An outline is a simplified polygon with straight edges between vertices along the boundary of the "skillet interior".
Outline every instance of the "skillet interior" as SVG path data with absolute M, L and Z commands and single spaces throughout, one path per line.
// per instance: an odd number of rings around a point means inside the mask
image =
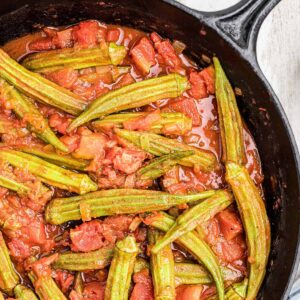
M 167 37 L 180 40 L 188 45 L 188 54 L 201 65 L 201 54 L 211 55 L 216 54 L 221 60 L 229 77 L 235 86 L 242 89 L 244 96 L 238 99 L 239 106 L 243 116 L 254 137 L 259 149 L 265 176 L 264 187 L 268 211 L 272 226 L 272 249 L 266 278 L 259 299 L 283 299 L 287 298 L 288 283 L 296 257 L 298 245 L 300 215 L 299 178 L 298 170 L 299 166 L 297 148 L 290 134 L 288 123 L 274 94 L 255 63 L 254 56 L 245 59 L 243 53 L 235 48 L 204 20 L 200 20 L 176 8 L 157 0 L 148 1 L 130 0 L 106 0 L 98 2 L 92 0 L 76 1 L 62 0 L 58 1 L 10 0 L 2 0 L 0 6 L 0 44 L 19 36 L 33 31 L 43 25 L 50 25 L 54 26 L 71 24 L 86 19 L 96 19 L 109 23 L 114 23 L 134 27 L 146 31 L 154 30 Z M 5 15 L 9 11 L 15 11 Z

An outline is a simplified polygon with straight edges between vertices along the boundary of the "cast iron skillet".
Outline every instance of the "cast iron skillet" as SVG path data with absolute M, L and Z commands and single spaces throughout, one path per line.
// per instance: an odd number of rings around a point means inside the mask
M 280 0 L 245 0 L 233 7 L 217 13 L 203 13 L 188 8 L 172 0 L 161 1 L 157 0 L 103 0 L 99 1 L 89 0 L 76 1 L 64 0 L 56 1 L 52 0 L 1 0 L 0 7 L 0 45 L 11 39 L 33 31 L 43 25 L 66 25 L 86 19 L 96 19 L 109 23 L 115 23 L 134 27 L 146 31 L 154 30 L 167 37 L 180 40 L 188 45 L 188 54 L 202 66 L 201 54 L 211 55 L 216 54 L 221 60 L 232 83 L 243 91 L 243 97 L 239 97 L 238 101 L 241 112 L 254 137 L 259 149 L 265 176 L 264 187 L 267 203 L 268 212 L 272 225 L 272 248 L 266 278 L 258 298 L 270 300 L 287 299 L 293 280 L 299 260 L 298 254 L 300 213 L 299 160 L 297 147 L 285 114 L 277 98 L 262 73 L 257 63 L 255 50 L 258 31 L 263 19 Z

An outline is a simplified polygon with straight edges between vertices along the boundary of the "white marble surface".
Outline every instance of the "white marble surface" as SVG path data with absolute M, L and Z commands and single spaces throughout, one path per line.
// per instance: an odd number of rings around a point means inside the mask
M 282 0 L 268 16 L 262 25 L 259 33 L 257 45 L 257 54 L 259 63 L 261 68 L 280 100 L 287 115 L 297 141 L 300 148 L 300 0 Z M 195 9 L 203 11 L 214 11 L 226 8 L 238 2 L 238 0 L 177 0 L 180 2 Z M 292 293 L 300 287 L 300 269 L 297 282 L 294 286 Z M 291 300 L 300 300 L 300 294 L 297 293 Z

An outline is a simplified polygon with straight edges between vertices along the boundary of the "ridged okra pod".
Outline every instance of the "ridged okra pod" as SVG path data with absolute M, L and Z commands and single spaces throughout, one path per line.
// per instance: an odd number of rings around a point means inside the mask
M 163 248 L 156 254 L 151 253 L 150 261 L 151 271 L 154 289 L 155 299 L 158 300 L 171 300 L 175 299 L 176 295 L 175 290 L 175 279 L 174 262 L 174 258 L 172 250 L 170 245 L 168 245 Z M 148 238 L 150 247 L 156 243 L 162 236 L 159 231 L 153 229 L 148 232 L 149 237 Z
M 129 290 L 136 257 L 139 249 L 134 237 L 128 235 L 126 238 L 120 241 L 116 244 L 114 255 L 109 271 L 108 277 L 106 285 L 105 294 L 104 300 L 127 300 L 128 298 Z
M 34 292 L 29 288 L 25 286 L 20 284 L 21 285 L 17 285 L 14 289 L 14 293 L 17 300 L 38 300 L 38 299 Z
M 201 167 L 205 171 L 209 171 L 215 169 L 218 165 L 216 157 L 213 153 L 190 146 L 177 141 L 177 140 L 168 138 L 152 133 L 146 132 L 130 131 L 122 129 L 116 129 L 115 131 L 118 136 L 125 139 L 140 148 L 156 156 L 160 156 L 164 155 L 169 154 L 174 151 L 194 151 L 195 154 L 184 158 L 179 161 L 179 164 L 186 166 L 197 166 Z
M 172 132 L 172 135 L 175 131 L 177 135 L 182 135 L 188 132 L 192 129 L 192 120 L 183 114 L 179 112 L 162 112 L 158 114 L 160 116 L 159 120 L 152 123 L 149 127 L 148 131 L 159 134 L 167 134 L 168 132 Z M 135 122 L 133 121 L 141 117 L 145 117 L 150 113 L 144 112 L 134 112 L 132 113 L 125 113 L 115 114 L 107 116 L 102 119 L 94 121 L 92 125 L 96 128 L 111 127 L 119 128 L 123 128 L 125 122 L 130 121 Z
M 270 250 L 270 242 L 271 238 L 270 233 L 270 226 L 264 202 L 257 187 L 256 187 L 249 174 L 246 168 L 237 164 L 228 162 L 226 165 L 226 179 L 230 186 L 234 194 L 242 220 L 245 229 L 248 252 L 249 275 L 249 279 L 246 299 L 251 300 L 255 299 L 264 278 Z
M 40 300 L 67 300 L 67 299 L 60 289 L 58 287 L 54 280 L 50 275 L 44 276 L 37 278 L 35 274 L 32 271 L 28 273 L 28 277 L 29 277 L 32 283 L 35 288 L 35 291 L 38 296 Z
M 222 211 L 231 204 L 233 200 L 231 194 L 226 191 L 218 190 L 214 195 L 202 202 L 194 206 L 187 210 L 177 218 L 174 224 L 161 240 L 156 243 L 152 249 L 152 253 L 157 253 L 167 245 L 171 243 L 177 239 L 184 234 L 193 230 L 199 225 L 204 223 L 218 213 Z
M 175 242 L 182 246 L 189 252 L 206 268 L 213 278 L 217 288 L 218 294 L 220 300 L 224 300 L 224 286 L 222 273 L 217 258 L 210 248 L 208 244 L 203 240 L 199 236 L 195 230 L 193 230 L 185 234 L 178 238 Z M 145 223 L 154 227 L 155 228 L 165 232 L 169 231 L 175 223 L 174 219 L 166 213 L 161 212 L 158 214 L 150 215 L 145 219 Z
M 243 126 L 240 114 L 238 109 L 234 92 L 229 81 L 226 76 L 218 59 L 215 56 L 213 59 L 214 63 L 216 80 L 216 95 L 221 133 L 222 146 L 223 152 L 223 156 L 222 158 L 223 162 L 233 162 L 239 164 L 244 163 L 246 158 L 245 155 L 243 133 Z
M 26 121 L 28 125 L 28 129 L 33 132 L 37 134 L 37 136 L 46 142 L 52 145 L 56 148 L 65 152 L 69 150 L 57 137 L 48 124 L 48 120 L 44 118 L 35 105 L 30 99 L 23 95 L 17 90 L 12 86 L 5 81 L 0 79 L 0 93 L 5 100 L 10 102 L 13 110 L 18 117 Z
M 214 191 L 207 191 L 195 194 L 183 195 L 174 195 L 158 191 L 130 189 L 113 189 L 111 190 L 104 190 L 80 196 L 65 198 L 58 198 L 51 201 L 46 208 L 45 217 L 47 221 L 52 224 L 61 224 L 68 221 L 84 219 L 84 215 L 88 214 L 92 218 L 117 214 L 129 214 L 146 212 L 169 209 L 170 207 L 203 199 L 208 197 L 215 193 Z
M 167 98 L 175 98 L 181 95 L 188 88 L 189 84 L 187 78 L 178 74 L 175 73 L 155 78 L 148 79 L 125 86 L 109 92 L 92 102 L 86 110 L 70 124 L 68 131 L 72 131 L 79 126 L 91 120 L 113 113 L 133 108 L 141 107 L 156 101 Z
M 104 247 L 104 248 L 86 253 L 70 252 L 59 254 L 58 258 L 53 265 L 54 268 L 60 269 L 64 269 L 74 271 L 82 271 L 91 270 L 102 269 L 109 265 L 113 257 L 114 249 L 110 247 Z
M 30 190 L 30 188 L 25 185 L 14 180 L 9 178 L 2 175 L 0 175 L 0 186 L 11 190 L 16 192 L 21 195 L 23 195 L 29 192 Z
M 19 282 L 19 278 L 16 272 L 15 271 L 13 264 L 10 258 L 9 252 L 5 241 L 1 232 L 0 233 L 0 285 L 0 289 L 6 293 L 11 294 L 14 288 L 18 283 Z
M 54 151 L 50 151 L 35 147 L 22 146 L 18 148 L 18 149 L 23 152 L 37 156 L 47 161 L 56 165 L 65 167 L 71 169 L 78 170 L 82 171 L 88 166 L 89 162 L 85 160 L 77 159 L 74 158 L 70 155 L 64 155 L 58 154 Z
M 78 96 L 64 88 L 61 87 L 40 75 L 28 70 L 11 58 L 0 48 L 0 76 L 24 94 L 40 102 L 50 105 L 67 112 L 73 115 L 77 115 L 86 108 L 86 102 L 84 101 Z
M 97 47 L 91 48 L 82 49 L 72 48 L 66 48 L 54 50 L 46 51 L 38 53 L 31 54 L 23 60 L 22 65 L 26 68 L 32 71 L 45 73 L 55 71 L 61 69 L 67 68 L 80 69 L 98 66 L 109 65 L 117 65 L 121 63 L 125 57 L 127 53 L 125 46 L 119 46 L 114 43 L 109 43 L 109 45 L 103 44 Z
M 97 184 L 92 181 L 88 175 L 76 173 L 65 169 L 45 161 L 35 156 L 25 153 L 18 151 L 6 149 L 0 149 L 0 155 L 2 160 L 6 161 L 13 166 L 21 168 L 26 169 L 31 173 L 37 176 L 41 181 L 60 188 L 81 194 L 97 190 Z
M 175 151 L 175 152 L 168 154 L 162 156 L 151 160 L 148 165 L 145 166 L 138 170 L 137 175 L 141 180 L 155 179 L 160 177 L 170 170 L 173 167 L 178 164 L 179 161 L 186 157 L 190 156 L 194 154 L 194 151 Z
M 5 300 L 5 299 L 1 291 L 0 292 L 0 300 Z

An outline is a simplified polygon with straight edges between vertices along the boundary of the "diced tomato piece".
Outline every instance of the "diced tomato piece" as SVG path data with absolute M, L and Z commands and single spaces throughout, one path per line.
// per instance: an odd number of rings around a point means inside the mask
M 116 28 L 117 29 L 110 29 L 107 33 L 106 37 L 106 41 L 111 42 L 117 42 L 120 36 L 120 30 Z
M 56 48 L 63 48 L 72 47 L 73 43 L 73 36 L 72 34 L 73 28 L 67 28 L 67 29 L 59 31 L 57 31 L 55 36 L 53 37 L 52 41 Z
M 39 220 L 32 220 L 30 224 L 30 226 L 26 227 L 26 228 L 28 232 L 28 239 L 31 243 L 36 244 L 42 245 L 46 242 L 46 238 L 45 227 L 43 222 Z
M 188 92 L 192 97 L 196 99 L 200 99 L 208 97 L 207 89 L 203 77 L 198 72 L 194 71 L 193 71 L 190 73 L 189 80 L 191 84 L 191 88 Z
M 105 284 L 99 282 L 93 281 L 95 282 L 90 282 L 86 284 L 85 285 L 83 293 L 83 299 L 92 300 L 104 300 L 105 288 Z
M 218 220 L 216 218 L 212 218 L 205 224 L 206 234 L 206 238 L 209 244 L 214 245 L 218 242 L 220 235 L 220 229 Z
M 55 275 L 54 277 L 56 282 L 63 293 L 66 293 L 70 288 L 74 281 L 74 275 L 65 270 L 55 270 Z
M 151 66 L 155 65 L 156 61 L 155 60 L 155 51 L 153 46 L 149 39 L 145 37 L 144 37 L 131 49 L 130 53 L 135 64 L 143 73 L 148 74 Z
M 242 224 L 239 218 L 236 213 L 227 209 L 218 214 L 217 217 L 218 220 L 220 225 L 220 229 L 222 233 L 226 240 L 231 240 L 243 232 L 243 229 Z
M 118 80 L 113 86 L 114 89 L 117 89 L 127 85 L 131 84 L 135 82 L 134 78 L 132 77 L 130 73 L 128 73 L 121 76 L 120 76 Z
M 113 161 L 114 168 L 123 172 L 127 174 L 131 174 L 135 172 L 142 166 L 142 162 L 146 159 L 147 156 L 145 152 L 137 149 L 123 149 L 119 151 L 119 152 L 116 156 Z
M 23 259 L 28 257 L 31 255 L 30 246 L 20 239 L 13 239 L 8 243 L 8 247 L 10 251 L 10 254 L 17 259 Z
M 80 139 L 80 135 L 76 134 L 72 134 L 74 135 L 65 135 L 59 139 L 68 147 L 70 153 L 74 151 L 79 147 Z
M 135 283 L 133 290 L 131 294 L 130 300 L 153 300 L 154 298 L 154 294 L 153 289 L 152 280 L 147 269 L 145 269 L 133 275 L 133 280 Z
M 203 79 L 205 83 L 208 95 L 209 94 L 214 94 L 215 92 L 215 72 L 213 66 L 210 66 L 204 69 L 199 73 Z
M 65 88 L 70 89 L 76 81 L 78 78 L 78 71 L 75 70 L 71 68 L 65 68 L 67 69 L 63 69 L 49 73 L 47 73 L 46 78 L 50 80 Z
M 201 296 L 203 290 L 203 286 L 201 285 L 182 285 L 177 288 L 176 289 L 176 300 L 199 300 Z
M 62 134 L 66 134 L 66 131 L 72 119 L 62 115 L 58 113 L 55 113 L 51 115 L 49 119 L 49 126 L 55 129 L 60 133 Z
M 104 148 L 107 142 L 107 139 L 103 134 L 99 133 L 92 133 L 88 135 L 82 135 L 79 144 L 79 146 L 73 154 L 73 156 L 77 158 L 88 159 L 93 159 L 95 156 L 104 158 L 105 154 L 105 152 Z
M 146 131 L 150 130 L 152 125 L 160 121 L 161 118 L 159 109 L 150 113 L 143 116 L 138 117 L 132 120 L 127 121 L 123 123 L 124 128 L 128 130 L 135 130 Z
M 28 48 L 32 51 L 41 51 L 50 50 L 55 48 L 54 44 L 53 46 L 52 38 L 48 37 L 44 38 L 43 38 L 30 42 Z
M 222 260 L 226 262 L 231 263 L 235 261 L 244 257 L 245 251 L 245 246 L 244 242 L 242 238 L 238 236 L 234 239 L 230 241 L 225 240 L 218 243 L 215 248 L 216 253 Z

